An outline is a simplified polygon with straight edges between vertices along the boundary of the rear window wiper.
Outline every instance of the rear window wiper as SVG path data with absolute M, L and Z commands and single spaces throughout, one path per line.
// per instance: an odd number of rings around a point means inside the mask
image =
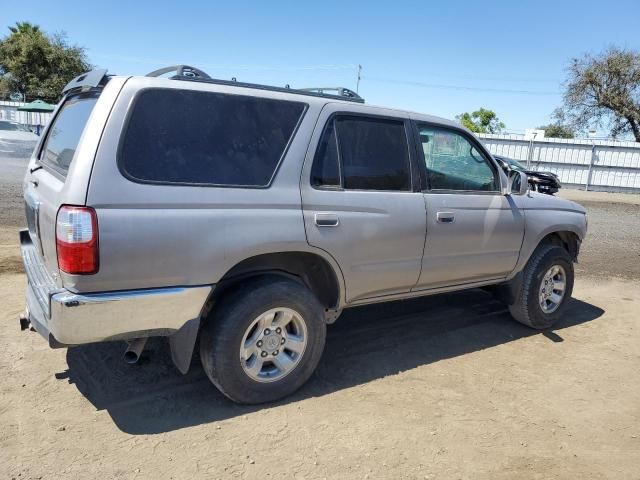
M 29 170 L 31 174 L 38 170 L 42 169 L 43 167 L 42 165 L 38 165 L 30 169 Z

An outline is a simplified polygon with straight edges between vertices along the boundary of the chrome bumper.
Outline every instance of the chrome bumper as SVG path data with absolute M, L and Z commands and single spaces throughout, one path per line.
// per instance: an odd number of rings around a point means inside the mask
M 50 276 L 26 229 L 20 233 L 22 255 L 28 282 L 26 297 L 26 315 L 32 326 L 54 347 L 58 347 L 114 340 L 122 340 L 153 336 L 169 336 L 181 329 L 188 321 L 198 318 L 213 286 L 179 287 L 83 294 L 74 293 L 58 287 Z

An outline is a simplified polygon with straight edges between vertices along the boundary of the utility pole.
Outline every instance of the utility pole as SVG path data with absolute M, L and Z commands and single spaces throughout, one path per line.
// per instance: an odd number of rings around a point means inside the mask
M 359 63 L 357 66 L 357 78 L 356 93 L 359 93 L 359 83 L 360 85 L 362 67 Z

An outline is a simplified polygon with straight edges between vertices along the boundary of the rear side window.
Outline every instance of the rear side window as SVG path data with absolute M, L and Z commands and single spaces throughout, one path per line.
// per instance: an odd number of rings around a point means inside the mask
M 40 161 L 44 166 L 48 167 L 63 177 L 66 177 L 84 128 L 99 96 L 93 95 L 83 95 L 67 98 L 51 125 L 41 154 Z
M 123 173 L 134 180 L 146 182 L 232 186 L 268 186 L 288 145 L 305 109 L 305 104 L 301 103 L 236 95 L 172 89 L 150 89 L 139 93 L 129 117 L 119 155 L 119 164 Z
M 311 184 L 315 187 L 341 187 L 341 181 L 337 142 L 334 123 L 332 120 L 326 128 L 321 141 L 319 145 L 311 173 Z
M 337 187 L 341 186 L 345 189 L 360 190 L 410 191 L 411 181 L 408 144 L 403 121 L 355 116 L 336 116 L 327 126 L 320 142 L 311 172 L 311 184 L 316 187 Z

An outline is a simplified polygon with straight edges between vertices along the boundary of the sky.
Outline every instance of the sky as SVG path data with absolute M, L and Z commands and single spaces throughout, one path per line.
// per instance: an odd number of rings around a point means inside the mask
M 407 109 L 453 119 L 456 115 L 482 107 L 494 110 L 510 131 L 520 131 L 550 122 L 553 110 L 562 104 L 562 91 L 569 59 L 588 53 L 595 54 L 612 45 L 640 50 L 640 0 L 592 1 L 588 0 L 488 1 L 379 1 L 357 2 L 325 0 L 312 2 L 255 1 L 130 1 L 80 2 L 32 0 L 28 2 L 6 1 L 0 10 L 0 29 L 22 20 L 35 23 L 48 32 L 66 32 L 70 41 L 86 48 L 90 62 L 115 74 L 142 74 L 167 65 L 188 64 L 201 68 L 213 77 L 291 87 L 316 87 L 341 86 L 356 90 L 357 65 L 362 65 L 359 93 L 371 104 Z

